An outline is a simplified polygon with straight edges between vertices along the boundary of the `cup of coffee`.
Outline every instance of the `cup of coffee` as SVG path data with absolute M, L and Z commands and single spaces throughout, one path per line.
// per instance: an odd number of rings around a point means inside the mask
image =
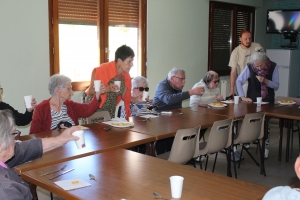
M 146 98 L 148 98 L 149 94 L 150 93 L 144 90 L 143 92 L 142 101 L 146 101 Z
M 75 136 L 79 137 L 79 140 L 76 140 L 75 142 L 78 149 L 84 148 L 85 146 L 84 130 L 80 130 L 73 132 L 72 135 Z
M 257 97 L 257 106 L 261 106 L 262 102 L 262 97 Z
M 96 92 L 100 92 L 101 82 L 101 80 L 94 80 L 94 88 Z
M 183 183 L 184 178 L 181 176 L 171 176 L 170 179 L 171 190 L 171 194 L 172 198 L 181 198 L 182 193 Z
M 32 95 L 26 95 L 28 96 L 24 96 L 24 97 L 26 108 L 32 108 L 31 104 L 32 100 Z
M 118 85 L 119 88 L 120 89 L 115 92 L 119 92 L 120 91 L 121 81 L 114 81 L 114 84 Z

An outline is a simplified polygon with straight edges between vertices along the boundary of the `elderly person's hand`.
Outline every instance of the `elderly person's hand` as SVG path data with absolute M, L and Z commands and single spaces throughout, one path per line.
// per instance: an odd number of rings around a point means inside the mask
M 190 96 L 195 95 L 204 95 L 202 94 L 206 91 L 205 90 L 203 86 L 198 86 L 200 87 L 196 87 L 190 90 L 189 91 Z
M 31 105 L 32 107 L 31 108 L 27 108 L 28 113 L 29 112 L 32 112 L 35 108 L 37 105 L 37 103 L 35 98 L 32 98 Z
M 252 99 L 251 98 L 241 97 L 242 100 L 247 102 L 252 103 Z
M 220 101 L 224 100 L 223 96 L 219 94 L 216 96 L 216 98 L 219 102 Z
M 106 94 L 108 92 L 116 92 L 120 90 L 119 86 L 115 84 L 109 84 L 105 89 Z

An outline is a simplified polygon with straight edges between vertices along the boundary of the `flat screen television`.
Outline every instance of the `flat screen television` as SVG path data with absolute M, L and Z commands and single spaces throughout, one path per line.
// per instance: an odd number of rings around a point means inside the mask
M 296 10 L 268 10 L 267 13 L 267 33 L 300 33 L 300 9 Z

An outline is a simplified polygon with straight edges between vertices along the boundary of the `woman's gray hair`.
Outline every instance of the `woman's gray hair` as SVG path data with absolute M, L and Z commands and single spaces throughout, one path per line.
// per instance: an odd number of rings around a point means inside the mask
M 137 76 L 133 78 L 132 81 L 132 88 L 138 87 L 138 84 L 142 82 L 142 83 L 146 83 L 147 88 L 148 86 L 148 81 L 145 77 L 141 76 Z
M 178 72 L 182 72 L 185 76 L 185 71 L 182 69 L 175 67 L 174 67 L 169 71 L 168 76 L 168 80 L 170 80 L 172 76 L 175 76 Z
M 66 85 L 71 83 L 71 79 L 68 77 L 64 75 L 56 74 L 52 76 L 51 76 L 49 81 L 48 88 L 49 91 L 52 96 L 55 96 L 55 89 L 57 88 L 61 88 L 61 89 L 66 86 Z
M 13 116 L 11 111 L 9 110 L 1 110 L 0 113 L 0 152 L 1 152 L 8 149 L 14 140 L 14 138 L 12 135 L 12 131 L 15 127 L 15 124 Z
M 268 58 L 265 53 L 263 48 L 261 47 L 256 47 L 254 51 L 251 55 L 249 63 L 253 64 L 254 62 L 258 60 L 260 61 L 264 61 L 264 62 L 268 60 Z

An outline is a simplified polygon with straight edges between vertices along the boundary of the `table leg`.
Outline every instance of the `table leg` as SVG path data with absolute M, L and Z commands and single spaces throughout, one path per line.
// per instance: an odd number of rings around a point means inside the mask
M 147 155 L 151 156 L 156 157 L 156 150 L 155 152 L 156 148 L 156 141 L 148 143 L 146 145 L 146 155 Z
M 232 177 L 231 166 L 231 154 L 233 146 L 232 144 L 229 148 L 228 146 L 227 155 L 227 175 L 228 177 Z M 235 121 L 233 122 L 232 131 L 232 143 L 233 145 L 234 136 L 235 132 L 234 134 L 234 128 L 235 126 L 237 131 L 237 121 Z
M 287 134 L 286 149 L 286 162 L 289 162 L 289 151 L 290 139 L 290 135 L 291 125 L 293 120 L 287 120 Z
M 36 192 L 37 186 L 31 183 L 29 183 L 29 187 L 32 195 L 32 200 L 38 200 L 37 191 Z
M 279 161 L 281 161 L 282 145 L 283 130 L 284 123 L 284 119 L 280 118 L 279 121 L 280 134 L 279 145 L 278 160 Z
M 260 157 L 261 159 L 260 174 L 264 174 L 265 175 L 264 157 L 265 149 L 265 143 L 266 139 L 268 136 L 268 126 L 270 118 L 270 117 L 265 116 L 264 127 L 264 135 L 262 139 L 262 144 L 261 153 Z M 259 142 L 258 145 L 260 145 Z

